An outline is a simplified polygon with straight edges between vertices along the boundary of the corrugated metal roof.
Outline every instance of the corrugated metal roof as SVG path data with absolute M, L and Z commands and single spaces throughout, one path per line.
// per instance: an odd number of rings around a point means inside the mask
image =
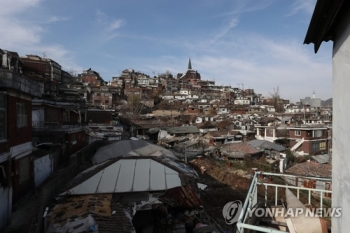
M 173 159 L 177 159 L 172 152 L 162 147 L 143 140 L 122 140 L 106 146 L 99 148 L 95 154 L 92 158 L 92 163 L 95 164 L 101 163 L 109 159 L 116 158 L 120 157 L 120 158 L 124 157 L 137 156 L 154 156 L 158 157 L 161 156 L 168 157 Z
M 330 157 L 328 154 L 324 154 L 322 155 L 318 155 L 312 156 L 312 160 L 313 159 L 317 162 L 322 164 L 327 163 L 329 163 Z
M 102 169 L 97 173 L 88 179 L 76 186 L 70 189 L 69 193 L 73 195 L 91 194 L 98 193 L 121 193 L 130 192 L 153 191 L 159 191 L 181 186 L 181 181 L 178 172 L 158 162 L 151 159 L 122 159 Z

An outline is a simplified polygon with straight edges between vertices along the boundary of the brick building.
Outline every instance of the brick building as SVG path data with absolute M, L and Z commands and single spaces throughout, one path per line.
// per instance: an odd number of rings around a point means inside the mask
M 5 62 L 13 63 L 19 63 L 11 60 L 20 58 L 6 56 L 1 56 L 5 61 L 0 63 L 0 154 L 0 207 L 0 230 L 4 228 L 11 218 L 12 204 L 18 202 L 32 187 L 33 181 L 31 157 L 32 151 L 32 141 L 31 112 L 32 108 L 31 103 L 32 97 L 41 97 L 43 87 L 42 85 L 23 76 L 10 66 L 6 66 Z

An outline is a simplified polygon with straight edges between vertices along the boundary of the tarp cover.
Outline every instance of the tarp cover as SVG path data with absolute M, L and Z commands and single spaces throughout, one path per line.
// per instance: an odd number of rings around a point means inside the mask
M 162 156 L 177 160 L 177 157 L 170 151 L 162 147 L 143 140 L 124 140 L 99 148 L 95 154 L 92 158 L 92 164 L 98 164 L 112 158 L 122 157 L 139 156 L 154 156 L 158 157 Z

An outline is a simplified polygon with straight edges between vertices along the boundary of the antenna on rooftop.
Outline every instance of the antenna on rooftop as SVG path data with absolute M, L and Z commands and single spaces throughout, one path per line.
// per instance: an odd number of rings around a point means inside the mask
M 43 58 L 46 58 L 46 52 L 47 51 L 43 52 Z

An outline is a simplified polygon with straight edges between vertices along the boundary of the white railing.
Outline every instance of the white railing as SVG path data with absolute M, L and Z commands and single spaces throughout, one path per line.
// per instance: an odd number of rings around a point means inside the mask
M 264 199 L 264 206 L 267 207 L 268 205 L 268 188 L 275 188 L 274 197 L 274 203 L 277 207 L 278 201 L 278 189 L 283 189 L 284 192 L 286 188 L 293 190 L 296 190 L 298 200 L 300 197 L 300 191 L 305 190 L 308 194 L 308 204 L 311 204 L 311 200 L 312 194 L 319 194 L 320 201 L 319 204 L 319 208 L 323 208 L 324 194 L 330 194 L 333 192 L 331 190 L 311 188 L 304 187 L 298 186 L 294 186 L 287 183 L 286 185 L 266 182 L 260 182 L 264 179 L 259 179 L 260 175 L 266 176 L 270 178 L 276 177 L 283 178 L 283 180 L 296 180 L 300 179 L 307 180 L 312 180 L 318 182 L 331 183 L 331 179 L 323 178 L 308 177 L 298 176 L 283 174 L 270 173 L 262 172 L 255 172 L 254 176 L 251 183 L 250 187 L 241 211 L 237 224 L 237 228 L 236 232 L 239 233 L 244 232 L 244 229 L 249 229 L 261 232 L 265 232 L 284 233 L 285 231 L 274 229 L 269 228 L 262 226 L 258 226 L 246 223 L 249 215 L 258 203 L 258 186 L 265 186 Z

